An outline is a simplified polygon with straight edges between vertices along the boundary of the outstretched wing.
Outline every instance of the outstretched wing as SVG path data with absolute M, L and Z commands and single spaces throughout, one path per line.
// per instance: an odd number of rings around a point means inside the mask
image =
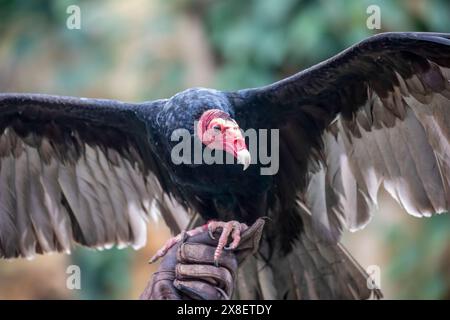
M 29 257 L 37 253 L 56 251 L 69 251 L 74 242 L 91 247 L 107 247 L 115 244 L 141 246 L 146 242 L 146 218 L 152 209 L 164 209 L 172 203 L 171 193 L 173 189 L 165 171 L 159 164 L 152 149 L 151 133 L 144 120 L 161 101 L 139 104 L 128 104 L 116 101 L 31 94 L 0 94 L 0 257 Z M 164 219 L 173 227 L 186 223 L 186 215 L 177 216 L 163 210 Z
M 387 33 L 372 37 L 350 48 L 328 60 L 291 77 L 266 87 L 241 91 L 242 104 L 237 109 L 237 118 L 246 123 L 247 127 L 280 128 L 280 171 L 276 178 L 275 196 L 282 201 L 296 197 L 312 215 L 315 225 L 327 238 L 338 239 L 344 226 L 353 230 L 363 227 L 370 219 L 371 207 L 375 204 L 378 190 L 382 185 L 411 215 L 424 216 L 449 210 L 450 206 L 450 34 L 420 33 Z

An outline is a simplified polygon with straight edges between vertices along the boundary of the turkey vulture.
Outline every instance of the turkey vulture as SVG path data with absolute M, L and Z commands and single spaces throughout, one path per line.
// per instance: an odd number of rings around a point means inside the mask
M 52 251 L 68 251 L 74 242 L 91 247 L 108 247 L 115 244 L 142 246 L 146 238 L 146 215 L 158 211 L 172 230 L 177 233 L 188 225 L 190 215 L 205 220 L 227 221 L 234 220 L 248 224 L 265 215 L 270 218 L 258 257 L 243 266 L 238 279 L 238 298 L 367 298 L 373 292 L 367 285 L 365 273 L 338 241 L 344 229 L 357 230 L 368 224 L 381 185 L 413 216 L 428 216 L 448 210 L 450 203 L 450 34 L 426 33 L 384 33 L 367 39 L 323 62 L 283 80 L 267 86 L 230 92 L 199 88 L 188 89 L 168 99 L 139 103 L 33 94 L 0 93 L 0 258 L 25 257 Z M 172 133 L 180 128 L 189 131 L 193 140 L 202 142 L 200 146 L 233 155 L 241 164 L 175 164 L 171 159 Z M 250 163 L 246 144 L 240 129 L 279 129 L 279 171 L 273 175 L 260 175 L 261 163 Z M 203 130 L 215 132 L 207 139 L 198 132 Z M 225 135 L 234 138 L 228 144 L 221 140 Z

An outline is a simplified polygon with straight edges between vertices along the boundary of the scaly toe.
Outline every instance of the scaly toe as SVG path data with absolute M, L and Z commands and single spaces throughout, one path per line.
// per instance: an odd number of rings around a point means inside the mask
M 216 238 L 215 238 L 213 233 L 214 233 L 215 230 L 213 228 L 211 223 L 208 223 L 207 226 L 209 236 L 212 240 L 216 240 Z
M 217 267 L 218 262 L 223 250 L 232 250 L 236 248 L 239 244 L 241 237 L 241 232 L 245 231 L 249 227 L 245 224 L 234 221 L 230 221 L 228 222 L 215 222 L 213 226 L 213 230 L 219 227 L 222 227 L 222 233 L 219 240 L 214 256 L 214 262 Z M 231 245 L 226 246 L 228 239 L 231 234 L 233 241 L 229 244 Z
M 232 241 L 229 245 L 224 248 L 226 250 L 233 250 L 237 248 L 241 240 L 241 233 L 248 229 L 248 226 L 244 223 L 235 222 L 233 225 L 233 229 L 231 235 L 233 240 Z
M 228 222 L 227 223 L 223 223 L 222 230 L 214 255 L 214 259 L 216 266 L 218 263 L 218 261 L 222 253 L 223 249 L 226 245 L 228 241 L 228 238 L 233 228 L 233 224 Z
M 154 263 L 155 262 L 159 259 L 165 256 L 170 249 L 184 238 L 186 233 L 187 233 L 189 236 L 191 232 L 198 232 L 196 231 L 198 230 L 194 229 L 187 232 L 184 231 L 179 234 L 178 235 L 167 240 L 163 247 L 162 247 L 152 256 L 148 262 L 150 264 Z

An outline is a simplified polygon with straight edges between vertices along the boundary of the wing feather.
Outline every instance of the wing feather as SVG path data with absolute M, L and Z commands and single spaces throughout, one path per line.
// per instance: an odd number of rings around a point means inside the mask
M 146 243 L 146 225 L 152 202 L 159 203 L 168 224 L 180 231 L 187 223 L 187 210 L 184 206 L 177 204 L 180 197 L 163 168 L 155 160 L 154 149 L 148 137 L 155 132 L 148 131 L 147 123 L 142 119 L 149 119 L 163 101 L 133 105 L 115 101 L 28 94 L 0 94 L 0 257 L 31 257 L 37 253 L 56 251 L 69 252 L 74 243 L 102 249 L 116 244 L 121 247 L 132 244 L 137 249 Z M 161 174 L 165 175 L 163 190 L 161 180 Z
M 374 99 L 373 110 L 402 109 L 395 117 L 395 124 L 382 112 L 374 113 L 370 128 L 359 127 L 357 134 L 353 127 L 359 123 L 348 124 L 346 120 L 340 119 L 327 129 L 324 138 L 328 141 L 332 139 L 343 142 L 344 147 L 332 149 L 327 142 L 325 146 L 327 154 L 333 154 L 329 158 L 343 157 L 349 164 L 351 170 L 345 170 L 345 166 L 338 170 L 342 180 L 352 182 L 344 191 L 345 198 L 352 199 L 351 203 L 342 198 L 343 211 L 347 217 L 347 227 L 352 230 L 363 227 L 368 219 L 367 213 L 371 210 L 355 210 L 358 201 L 354 195 L 360 189 L 367 205 L 363 208 L 369 208 L 376 204 L 376 195 L 382 184 L 390 195 L 399 202 L 409 214 L 420 217 L 448 211 L 450 204 L 449 182 L 450 154 L 450 100 L 441 93 L 448 88 L 449 79 L 445 78 L 447 84 L 438 92 L 426 91 L 418 77 L 414 77 L 414 81 L 405 80 L 398 75 L 399 87 L 395 87 L 392 92 L 401 93 L 401 98 L 388 100 Z M 339 181 L 331 181 L 332 188 L 341 190 L 342 186 Z M 333 159 L 326 169 L 331 171 L 338 161 Z M 441 68 L 440 76 L 448 75 L 448 68 Z M 363 108 L 358 110 L 354 122 L 359 120 L 358 114 L 365 112 Z M 405 90 L 405 83 L 410 83 Z M 373 188 L 367 188 L 371 183 Z M 402 103 L 397 103 L 401 99 Z
M 378 190 L 383 187 L 411 214 L 417 216 L 430 216 L 450 209 L 449 185 L 450 161 L 450 34 L 428 33 L 386 33 L 371 37 L 327 60 L 292 76 L 265 87 L 239 91 L 241 104 L 236 107 L 237 120 L 256 128 L 280 128 L 280 172 L 275 176 L 274 199 L 280 199 L 282 207 L 288 207 L 299 197 L 312 216 L 314 228 L 324 239 L 337 241 L 343 229 L 358 230 L 367 224 L 377 200 Z

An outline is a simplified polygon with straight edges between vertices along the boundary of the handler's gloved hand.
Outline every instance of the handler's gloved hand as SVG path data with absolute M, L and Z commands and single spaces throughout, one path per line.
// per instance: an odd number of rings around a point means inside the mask
M 232 295 L 238 266 L 247 257 L 257 251 L 264 224 L 264 219 L 258 219 L 250 228 L 243 232 L 239 246 L 231 251 L 225 250 L 220 257 L 218 268 L 214 264 L 214 252 L 217 246 L 217 241 L 210 238 L 207 231 L 191 237 L 186 236 L 182 241 L 171 248 L 162 260 L 158 271 L 154 275 L 139 299 L 152 300 L 167 299 L 165 300 L 200 299 L 210 300 L 229 299 Z

